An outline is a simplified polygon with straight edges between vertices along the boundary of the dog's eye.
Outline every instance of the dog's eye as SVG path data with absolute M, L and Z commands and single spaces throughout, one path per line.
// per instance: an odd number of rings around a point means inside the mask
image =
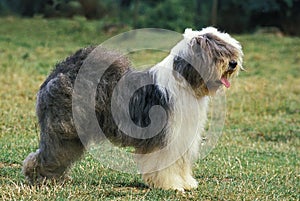
M 229 63 L 229 69 L 232 70 L 236 68 L 237 64 L 237 62 L 233 60 L 232 59 Z

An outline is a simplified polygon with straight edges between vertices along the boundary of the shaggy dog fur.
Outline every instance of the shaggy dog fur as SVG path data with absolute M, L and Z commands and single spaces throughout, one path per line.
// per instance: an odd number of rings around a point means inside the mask
M 209 96 L 214 94 L 221 86 L 230 87 L 229 79 L 238 73 L 239 69 L 242 69 L 242 50 L 240 44 L 226 33 L 222 33 L 211 27 L 198 31 L 186 29 L 183 40 L 178 43 L 164 60 L 146 72 L 155 84 L 143 86 L 135 92 L 129 104 L 130 116 L 133 122 L 140 127 L 145 127 L 152 123 L 148 115 L 152 106 L 159 105 L 167 112 L 167 123 L 157 135 L 146 138 L 134 137 L 134 135 L 126 135 L 115 122 L 111 110 L 111 102 L 114 88 L 122 77 L 138 73 L 130 68 L 130 61 L 125 57 L 114 52 L 99 48 L 90 47 L 80 50 L 57 65 L 55 69 L 41 86 L 37 96 L 36 110 L 41 131 L 39 149 L 35 152 L 30 154 L 24 161 L 23 172 L 28 180 L 34 183 L 47 178 L 62 178 L 73 163 L 81 157 L 85 150 L 84 146 L 78 135 L 72 113 L 72 97 L 74 93 L 74 86 L 76 78 L 80 69 L 87 58 L 95 63 L 112 63 L 101 78 L 97 87 L 94 110 L 99 124 L 104 133 L 106 138 L 116 145 L 122 147 L 129 146 L 134 147 L 137 154 L 136 159 L 144 180 L 149 186 L 157 188 L 183 190 L 197 187 L 197 182 L 192 176 L 192 164 L 197 157 L 201 139 L 201 134 L 204 130 L 209 99 Z M 84 122 L 85 113 L 81 114 Z

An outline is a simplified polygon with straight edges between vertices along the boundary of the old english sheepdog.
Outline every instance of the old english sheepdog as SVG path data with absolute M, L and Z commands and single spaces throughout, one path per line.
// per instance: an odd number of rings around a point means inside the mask
M 243 51 L 239 42 L 226 33 L 220 32 L 211 26 L 198 31 L 186 29 L 182 40 L 173 48 L 168 56 L 158 64 L 144 72 L 153 83 L 138 88 L 133 94 L 128 105 L 119 106 L 129 110 L 130 119 L 139 127 L 144 128 L 152 124 L 151 120 L 157 122 L 163 121 L 159 116 L 151 119 L 152 108 L 158 105 L 164 109 L 166 121 L 160 131 L 154 134 L 150 132 L 139 134 L 124 132 L 121 127 L 127 127 L 126 123 L 120 127 L 123 119 L 116 121 L 112 112 L 112 101 L 114 93 L 122 101 L 122 93 L 114 92 L 117 84 L 121 79 L 141 73 L 131 68 L 131 64 L 128 58 L 116 52 L 102 48 L 89 47 L 80 50 L 62 62 L 56 65 L 56 67 L 41 86 L 37 96 L 36 110 L 40 127 L 40 143 L 37 151 L 28 155 L 23 164 L 23 172 L 27 179 L 33 183 L 50 179 L 62 179 L 74 161 L 78 160 L 86 150 L 74 121 L 72 102 L 74 96 L 74 87 L 78 73 L 84 64 L 110 64 L 97 84 L 94 100 L 95 104 L 91 107 L 96 115 L 98 124 L 108 140 L 116 146 L 125 147 L 133 147 L 136 155 L 136 162 L 146 184 L 153 188 L 172 189 L 181 191 L 196 188 L 198 184 L 192 175 L 192 164 L 198 157 L 201 138 L 207 119 L 207 113 L 210 96 L 214 95 L 221 87 L 230 88 L 230 78 L 234 77 L 242 68 Z M 84 125 L 89 125 L 89 119 L 86 119 L 87 111 L 82 110 L 79 117 Z M 143 82 L 135 77 L 134 83 Z M 82 104 L 86 104 L 81 96 Z M 85 140 L 92 140 L 91 136 Z

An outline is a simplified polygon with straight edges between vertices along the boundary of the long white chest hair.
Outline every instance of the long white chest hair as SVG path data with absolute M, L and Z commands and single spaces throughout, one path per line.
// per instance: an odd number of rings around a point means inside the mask
M 171 54 L 151 69 L 150 72 L 155 74 L 157 85 L 162 87 L 168 92 L 168 96 L 172 105 L 171 111 L 168 120 L 165 140 L 166 146 L 154 153 L 143 155 L 142 163 L 143 163 L 141 172 L 147 173 L 161 170 L 171 165 L 181 159 L 183 163 L 192 163 L 197 158 L 198 154 L 199 144 L 202 138 L 200 133 L 203 133 L 207 117 L 207 110 L 209 101 L 209 97 L 205 96 L 201 98 L 197 98 L 194 92 L 188 82 L 183 78 L 179 79 L 173 75 L 177 73 L 173 69 L 173 64 L 174 56 Z M 149 158 L 153 158 L 153 161 L 149 163 Z M 145 165 L 146 162 L 149 166 Z
M 194 92 L 184 78 L 178 80 L 174 75 L 173 64 L 174 56 L 170 55 L 150 70 L 155 74 L 157 85 L 164 87 L 168 94 L 172 107 L 166 128 L 166 137 L 165 135 L 166 144 L 163 148 L 149 154 L 144 154 L 138 157 L 138 162 L 143 178 L 149 185 L 154 187 L 158 186 L 168 188 L 178 189 L 179 190 L 195 188 L 197 185 L 197 181 L 191 176 L 192 172 L 192 163 L 197 159 L 200 143 L 202 138 L 201 135 L 204 131 L 205 124 L 207 119 L 207 111 L 209 100 L 207 96 L 200 98 L 196 98 Z

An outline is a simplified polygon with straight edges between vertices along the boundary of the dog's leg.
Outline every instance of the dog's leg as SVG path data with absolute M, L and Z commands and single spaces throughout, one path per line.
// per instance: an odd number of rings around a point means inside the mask
M 23 161 L 23 172 L 27 179 L 32 183 L 37 182 L 46 178 L 51 178 L 58 179 L 63 177 L 68 169 L 74 161 L 78 159 L 84 152 L 84 148 L 82 144 L 79 139 L 59 139 L 59 136 L 55 135 L 42 134 L 41 137 L 40 148 L 36 152 L 29 154 L 27 158 Z
M 184 182 L 183 184 L 184 188 L 184 189 L 189 190 L 193 189 L 198 187 L 198 182 L 193 178 L 192 173 L 192 164 L 189 162 L 185 162 L 187 163 L 183 163 L 180 168 L 181 168 L 181 171 L 179 172 Z
M 153 170 L 157 167 L 158 171 L 154 171 L 149 173 L 143 173 L 143 179 L 150 187 L 166 189 L 172 189 L 180 191 L 189 190 L 197 187 L 198 183 L 192 176 L 192 163 L 189 159 L 188 153 L 186 153 L 174 163 L 166 167 L 161 167 L 158 161 L 162 161 L 165 159 L 161 158 L 145 156 L 145 158 L 141 157 L 139 161 L 142 169 Z
M 51 80 L 44 86 L 40 90 L 37 96 L 37 107 L 36 105 L 37 114 L 41 131 L 39 148 L 35 153 L 31 153 L 24 161 L 23 166 L 23 172 L 29 181 L 34 182 L 37 180 L 47 178 L 59 178 L 65 175 L 66 172 L 73 162 L 79 158 L 84 153 L 84 148 L 77 134 L 72 118 L 72 85 L 69 77 L 61 73 Z

